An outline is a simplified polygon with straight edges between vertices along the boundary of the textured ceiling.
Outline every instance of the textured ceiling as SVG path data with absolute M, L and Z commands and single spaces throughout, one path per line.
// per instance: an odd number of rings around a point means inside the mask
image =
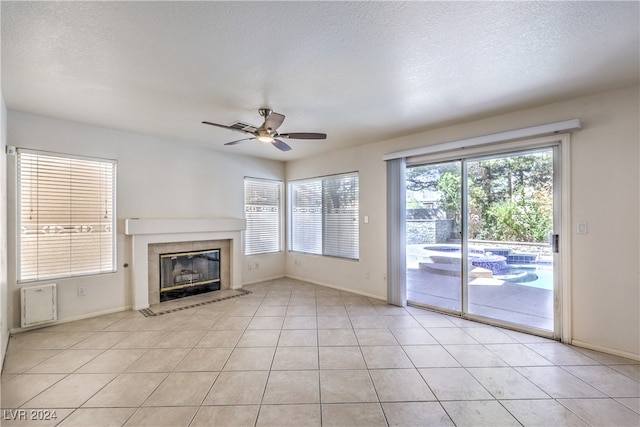
M 8 108 L 115 129 L 173 139 L 224 151 L 282 160 L 296 159 L 322 152 L 413 133 L 430 128 L 634 84 L 639 82 L 639 2 L 17 2 L 1 1 L 2 92 Z M 264 105 L 287 116 L 280 132 L 326 132 L 327 141 L 288 140 L 294 150 L 284 153 L 254 141 L 234 146 L 223 146 L 225 142 L 241 138 L 241 134 L 200 124 L 204 120 L 227 124 L 237 121 L 258 125 L 263 121 L 256 110 Z

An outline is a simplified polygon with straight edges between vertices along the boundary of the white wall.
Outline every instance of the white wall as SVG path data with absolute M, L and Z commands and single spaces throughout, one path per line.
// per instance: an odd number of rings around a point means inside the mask
M 386 153 L 573 118 L 582 119 L 583 129 L 573 134 L 571 141 L 571 225 L 572 252 L 570 256 L 572 273 L 572 311 L 573 341 L 578 344 L 615 353 L 640 357 L 640 276 L 639 267 L 640 247 L 639 211 L 640 177 L 639 87 L 634 86 L 623 89 L 437 129 L 397 139 L 357 147 L 287 163 L 287 180 L 297 179 L 356 170 L 360 172 L 360 207 L 361 223 L 360 262 L 353 262 L 291 253 L 287 257 L 287 275 L 319 283 L 330 283 L 338 287 L 386 299 L 386 170 L 381 156 Z M 589 234 L 575 235 L 576 222 L 587 222 Z M 369 215 L 369 225 L 362 222 L 363 215 Z
M 356 261 L 295 253 L 289 253 L 287 257 L 287 275 L 309 281 L 351 291 L 381 299 L 386 299 L 386 170 L 381 151 L 373 144 L 326 154 L 308 159 L 287 163 L 287 181 L 339 173 L 359 171 L 360 247 L 360 260 Z M 368 216 L 369 222 L 365 225 L 363 217 Z
M 381 156 L 385 153 L 572 118 L 581 118 L 584 128 L 573 134 L 571 145 L 571 222 L 572 314 L 573 338 L 578 344 L 613 352 L 640 355 L 640 226 L 640 174 L 639 87 L 628 88 L 433 130 L 393 140 L 370 144 L 287 163 L 286 175 L 289 180 L 357 170 L 360 174 L 360 260 L 356 262 L 297 254 L 284 255 L 280 254 L 246 258 L 243 268 L 243 284 L 283 274 L 386 299 L 386 170 Z M 189 147 L 179 141 L 169 141 L 9 111 L 7 121 L 7 144 L 21 147 L 118 159 L 118 220 L 129 217 L 178 218 L 242 216 L 243 176 L 283 179 L 285 170 L 282 163 Z M 118 235 L 118 273 L 59 281 L 60 319 L 71 319 L 128 307 L 129 292 L 125 268 L 124 238 L 120 224 Z M 1 157 L 7 161 L 7 190 L 8 233 L 4 241 L 8 241 L 8 310 L 0 303 L 3 316 L 8 311 L 10 329 L 19 327 L 19 287 L 15 281 L 15 157 Z M 589 235 L 575 235 L 576 222 L 589 222 Z M 88 296 L 76 297 L 76 289 L 80 283 L 88 287 Z M 246 259 L 259 264 L 261 268 L 248 271 Z M 367 225 L 361 220 L 366 214 L 370 218 Z
M 7 114 L 6 106 L 3 98 L 0 93 L 0 211 L 2 214 L 0 217 L 0 369 L 4 361 L 4 357 L 9 338 L 7 290 L 8 286 L 7 282 L 8 278 L 7 273 L 7 180 L 6 132 Z
M 275 179 L 284 179 L 284 163 L 236 155 L 191 146 L 181 141 L 172 141 L 127 133 L 17 112 L 8 111 L 8 144 L 18 147 L 113 159 L 117 159 L 117 217 L 118 221 L 117 244 L 117 273 L 54 281 L 58 284 L 58 315 L 60 320 L 69 320 L 128 308 L 130 303 L 129 271 L 122 266 L 130 260 L 124 234 L 123 219 L 128 218 L 199 218 L 244 217 L 243 182 L 245 176 Z M 15 156 L 8 158 L 8 189 L 9 325 L 12 329 L 20 326 L 19 284 L 16 283 L 15 216 Z M 251 258 L 260 263 L 261 269 L 248 271 L 244 262 L 243 283 L 284 275 L 284 253 Z M 86 287 L 88 295 L 79 297 L 76 290 L 80 284 Z

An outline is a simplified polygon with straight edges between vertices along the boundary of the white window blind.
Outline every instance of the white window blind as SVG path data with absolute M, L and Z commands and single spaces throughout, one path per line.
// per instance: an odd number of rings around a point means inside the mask
M 358 173 L 349 173 L 291 182 L 290 186 L 291 216 L 290 243 L 292 251 L 352 259 L 359 259 L 359 190 Z
M 23 282 L 82 275 L 115 272 L 115 184 L 116 162 L 110 160 L 94 159 L 23 150 L 18 150 L 18 167 L 19 281 Z
M 292 182 L 290 185 L 291 207 L 291 225 L 290 230 L 291 250 L 301 252 L 322 255 L 322 184 L 321 180 L 314 180 L 310 181 L 304 181 Z
M 263 253 L 279 252 L 281 248 L 281 204 L 282 182 L 273 180 L 251 178 L 246 177 L 244 183 L 246 228 L 245 237 L 245 255 L 251 255 Z

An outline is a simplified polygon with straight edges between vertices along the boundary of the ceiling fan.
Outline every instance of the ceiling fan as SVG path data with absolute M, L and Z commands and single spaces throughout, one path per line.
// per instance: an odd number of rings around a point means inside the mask
M 326 139 L 326 133 L 312 133 L 306 132 L 300 133 L 278 133 L 277 130 L 283 123 L 285 116 L 274 112 L 270 109 L 261 107 L 258 111 L 261 116 L 265 118 L 264 122 L 260 127 L 256 127 L 238 122 L 229 126 L 206 121 L 201 122 L 205 124 L 246 133 L 253 135 L 251 137 L 229 142 L 223 145 L 234 145 L 245 141 L 254 139 L 266 143 L 270 143 L 280 150 L 285 151 L 291 150 L 290 146 L 280 139 Z

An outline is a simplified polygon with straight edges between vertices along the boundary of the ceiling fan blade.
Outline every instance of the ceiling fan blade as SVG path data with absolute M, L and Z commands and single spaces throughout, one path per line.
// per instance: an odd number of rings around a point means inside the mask
M 278 140 L 279 139 L 274 139 L 272 143 L 275 147 L 282 151 L 290 151 L 291 149 L 291 147 L 287 144 L 282 141 Z
M 214 126 L 230 130 L 239 131 L 245 133 L 254 134 L 251 131 L 225 125 L 215 123 L 206 121 L 204 121 L 201 123 Z
M 287 133 L 285 134 L 279 134 L 278 137 L 294 139 L 326 139 L 327 135 L 323 133 Z
M 269 116 L 265 119 L 264 128 L 266 129 L 270 129 L 275 130 L 282 125 L 283 122 L 285 118 L 285 116 L 281 114 L 273 112 L 271 112 Z
M 235 145 L 237 144 L 245 141 L 255 139 L 253 138 L 245 138 L 238 140 L 229 142 L 224 144 L 225 145 Z

